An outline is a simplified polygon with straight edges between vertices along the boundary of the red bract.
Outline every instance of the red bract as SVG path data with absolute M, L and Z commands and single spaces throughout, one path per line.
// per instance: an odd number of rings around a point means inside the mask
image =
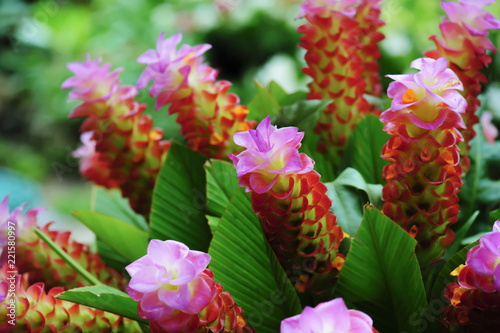
M 478 123 L 479 119 L 475 113 L 480 104 L 478 97 L 481 92 L 481 83 L 485 83 L 488 79 L 479 71 L 491 63 L 491 58 L 487 53 L 488 49 L 494 53 L 496 49 L 488 38 L 488 30 L 500 28 L 500 22 L 482 7 L 493 2 L 491 1 L 471 1 L 461 0 L 460 3 L 445 1 L 441 3 L 448 16 L 448 20 L 444 19 L 439 27 L 444 38 L 431 37 L 436 46 L 436 50 L 426 52 L 425 55 L 434 59 L 441 57 L 446 57 L 450 67 L 458 76 L 464 87 L 463 94 L 467 101 L 468 105 L 466 112 L 463 116 L 466 128 L 461 130 L 464 141 L 460 146 L 461 163 L 465 172 L 469 169 L 470 161 L 468 154 L 470 149 L 470 141 L 476 134 L 473 128 L 474 124 Z
M 257 129 L 235 134 L 234 141 L 247 149 L 236 156 L 230 155 L 239 177 L 239 184 L 246 187 L 246 191 L 251 193 L 252 207 L 255 213 L 259 215 L 263 223 L 264 233 L 282 265 L 293 277 L 296 287 L 300 292 L 309 291 L 322 291 L 329 287 L 337 275 L 344 261 L 342 255 L 336 253 L 344 234 L 336 222 L 336 216 L 330 211 L 331 201 L 326 195 L 326 186 L 319 181 L 320 175 L 312 169 L 314 162 L 306 155 L 298 152 L 303 135 L 296 127 L 287 127 L 278 129 L 270 124 L 270 118 L 268 117 L 258 125 Z
M 39 282 L 29 285 L 25 275 L 15 275 L 15 283 L 15 328 L 8 322 L 10 310 L 10 298 L 6 298 L 0 302 L 0 332 L 24 333 L 47 332 L 122 332 L 135 333 L 142 332 L 135 321 L 110 313 L 95 309 L 82 305 L 57 299 L 56 296 L 65 291 L 65 287 L 55 287 L 46 292 L 44 283 Z M 10 284 L 11 273 L 6 273 L 10 270 L 5 264 L 0 270 L 0 290 L 5 283 Z
M 390 83 L 388 94 L 393 100 L 390 108 L 381 114 L 381 121 L 386 123 L 384 131 L 392 136 L 383 148 L 382 157 L 391 162 L 383 168 L 383 177 L 387 182 L 383 189 L 383 212 L 401 226 L 418 241 L 417 256 L 422 267 L 427 267 L 443 257 L 446 248 L 454 241 L 454 233 L 447 227 L 456 222 L 459 210 L 457 193 L 462 184 L 461 177 L 462 173 L 458 145 L 463 140 L 458 129 L 465 128 L 460 113 L 464 112 L 467 103 L 456 89 L 461 89 L 462 85 L 455 74 L 448 68 L 445 57 L 437 60 L 421 58 L 414 61 L 411 66 L 421 71 L 415 74 L 389 76 L 397 81 Z
M 147 106 L 134 101 L 137 91 L 134 86 L 122 86 L 118 78 L 120 69 L 109 73 L 110 64 L 100 65 L 101 59 L 92 61 L 88 56 L 84 63 L 69 63 L 68 68 L 76 75 L 63 82 L 62 89 L 75 88 L 69 93 L 70 100 L 79 100 L 83 102 L 70 113 L 70 118 L 82 117 L 86 118 L 81 127 L 82 137 L 84 148 L 77 151 L 74 155 L 82 158 L 80 169 L 82 175 L 96 184 L 109 188 L 117 188 L 121 190 L 123 196 L 129 199 L 132 208 L 139 213 L 147 217 L 150 211 L 152 191 L 159 171 L 168 151 L 170 143 L 162 140 L 163 136 L 163 130 L 153 128 L 152 118 L 148 115 L 141 115 Z
M 156 105 L 157 110 L 169 103 L 168 114 L 178 114 L 177 121 L 181 126 L 181 132 L 184 136 L 190 148 L 207 156 L 222 159 L 227 159 L 227 155 L 239 151 L 239 147 L 232 142 L 233 134 L 240 131 L 246 131 L 255 126 L 255 122 L 246 120 L 248 109 L 239 104 L 239 97 L 231 93 L 227 93 L 232 84 L 227 81 L 216 81 L 218 72 L 205 63 L 202 54 L 211 46 L 207 44 L 200 45 L 193 47 L 184 44 L 178 51 L 176 48 L 181 39 L 181 34 L 177 34 L 164 40 L 164 32 L 158 37 L 157 50 L 149 50 L 138 58 L 138 62 L 148 64 L 139 80 L 137 86 L 142 89 L 152 80 L 153 84 L 150 90 L 150 95 L 157 98 Z
M 349 136 L 361 119 L 374 109 L 363 96 L 365 93 L 377 95 L 381 92 L 380 79 L 378 73 L 378 60 L 381 56 L 377 44 L 384 36 L 376 30 L 384 23 L 379 19 L 380 11 L 378 0 L 352 1 L 327 1 L 307 0 L 302 7 L 303 11 L 301 15 L 309 22 L 299 27 L 298 31 L 304 34 L 301 38 L 300 46 L 307 50 L 305 57 L 307 65 L 302 71 L 313 79 L 309 86 L 308 99 L 333 99 L 333 103 L 329 104 L 321 115 L 315 131 L 321 138 L 318 148 L 322 152 L 328 153 L 337 166 L 344 150 Z
M 22 215 L 22 208 L 15 209 L 9 217 L 6 197 L 0 204 L 0 225 L 5 221 L 1 220 L 4 217 L 15 224 L 17 229 L 16 248 L 16 264 L 20 274 L 28 274 L 30 283 L 43 281 L 47 288 L 62 286 L 69 289 L 88 285 L 88 281 L 80 275 L 33 232 L 36 227 L 37 215 L 44 209 L 38 208 L 29 210 L 23 220 Z M 91 252 L 88 246 L 71 239 L 71 232 L 61 232 L 50 229 L 50 223 L 39 229 L 69 255 L 82 267 L 94 275 L 105 284 L 122 289 L 125 288 L 122 276 L 105 264 L 97 253 Z M 0 264 L 7 262 L 7 251 L 0 248 L 1 255 Z M 0 246 L 5 243 L 1 241 L 7 238 L 3 235 L 7 229 L 0 231 Z

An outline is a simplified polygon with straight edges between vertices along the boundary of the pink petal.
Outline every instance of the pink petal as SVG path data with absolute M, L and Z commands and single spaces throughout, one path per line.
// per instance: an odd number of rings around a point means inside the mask
M 182 285 L 176 290 L 170 290 L 162 288 L 158 290 L 158 296 L 159 300 L 169 307 L 176 310 L 184 310 L 189 309 L 190 302 L 191 298 L 191 293 L 188 285 Z
M 183 243 L 171 240 L 163 241 L 154 239 L 150 241 L 148 246 L 147 253 L 150 258 L 155 264 L 164 266 L 165 267 L 172 267 L 177 260 L 184 259 L 187 255 L 190 249 L 185 245 Z
M 250 175 L 249 184 L 250 188 L 254 191 L 260 194 L 269 191 L 276 182 L 279 176 L 278 175 L 276 176 L 268 183 L 265 177 L 260 173 L 253 173 Z
M 212 257 L 208 254 L 200 251 L 196 251 L 192 250 L 187 254 L 186 260 L 188 260 L 192 263 L 195 268 L 196 272 L 196 275 L 199 275 L 208 265 Z
M 156 267 L 152 266 L 153 267 L 143 267 L 140 272 L 132 277 L 128 285 L 128 286 L 136 291 L 143 293 L 147 293 L 152 292 L 156 290 L 161 287 L 161 285 L 156 278 L 158 270 Z
M 318 304 L 315 308 L 318 315 L 322 318 L 323 322 L 326 327 L 331 327 L 340 332 L 349 332 L 350 326 L 349 311 L 342 298 L 337 298 L 330 301 Z
M 196 276 L 197 271 L 193 264 L 187 259 L 182 259 L 184 260 L 179 260 L 175 262 L 173 268 L 177 273 L 177 278 L 170 280 L 170 284 L 178 286 L 186 284 L 192 281 Z
M 301 332 L 300 325 L 300 319 L 301 315 L 300 314 L 295 316 L 284 319 L 281 323 L 280 330 L 281 333 L 294 333 Z
M 191 290 L 192 296 L 189 309 L 184 312 L 198 314 L 213 300 L 217 293 L 217 289 L 215 285 L 213 278 L 198 276 L 192 282 L 189 286 Z

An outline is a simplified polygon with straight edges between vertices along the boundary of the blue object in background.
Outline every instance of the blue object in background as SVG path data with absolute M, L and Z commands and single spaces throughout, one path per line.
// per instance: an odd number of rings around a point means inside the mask
M 12 210 L 24 203 L 26 203 L 26 210 L 35 207 L 40 206 L 42 192 L 41 187 L 37 182 L 25 177 L 16 171 L 4 167 L 0 167 L 0 202 L 7 195 L 9 195 L 9 208 Z

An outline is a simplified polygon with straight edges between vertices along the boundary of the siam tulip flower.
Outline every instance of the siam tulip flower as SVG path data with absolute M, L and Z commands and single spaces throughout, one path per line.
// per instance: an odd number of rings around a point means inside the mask
M 22 206 L 15 209 L 9 214 L 8 197 L 5 197 L 0 204 L 0 225 L 6 224 L 6 221 L 14 222 L 16 230 L 16 264 L 20 274 L 29 274 L 29 283 L 42 282 L 49 288 L 57 286 L 62 286 L 69 289 L 88 285 L 88 282 L 63 260 L 34 233 L 34 229 L 38 228 L 60 247 L 68 253 L 84 268 L 94 275 L 105 284 L 124 289 L 121 275 L 105 265 L 97 253 L 91 252 L 88 246 L 77 242 L 71 239 L 71 233 L 50 230 L 50 222 L 42 228 L 37 227 L 37 215 L 45 210 L 41 208 L 35 208 L 28 211 L 23 219 L 22 214 Z M 0 229 L 0 244 L 6 244 L 7 234 L 7 229 Z M 0 265 L 7 262 L 7 252 L 3 246 L 0 251 L 4 250 L 0 259 Z
M 209 330 L 213 332 L 253 332 L 252 328 L 248 325 L 243 317 L 241 308 L 236 305 L 228 292 L 223 292 L 223 287 L 214 281 L 212 272 L 206 268 L 210 260 L 210 256 L 202 252 L 190 250 L 185 244 L 171 240 L 163 241 L 157 240 L 150 240 L 146 255 L 125 268 L 132 278 L 126 290 L 134 300 L 139 301 L 138 313 L 141 318 L 149 320 L 152 332 L 205 332 Z
M 475 113 L 480 104 L 478 97 L 481 92 L 481 83 L 486 83 L 487 79 L 480 71 L 491 63 L 491 57 L 487 54 L 488 50 L 496 54 L 496 48 L 488 38 L 488 30 L 500 29 L 500 22 L 483 7 L 494 2 L 493 0 L 478 1 L 474 0 L 460 0 L 459 3 L 450 1 L 441 1 L 442 7 L 448 16 L 448 20 L 444 19 L 440 26 L 443 38 L 431 37 L 436 46 L 436 50 L 426 52 L 425 55 L 434 59 L 445 56 L 448 60 L 449 67 L 453 70 L 464 85 L 463 95 L 466 99 L 468 106 L 463 116 L 466 128 L 461 130 L 464 141 L 460 146 L 461 163 L 465 172 L 469 169 L 470 163 L 469 155 L 470 146 L 469 142 L 476 134 L 472 126 L 480 121 Z
M 455 270 L 453 274 L 458 276 L 458 283 L 453 282 L 448 284 L 445 291 L 445 296 L 451 303 L 444 308 L 443 314 L 443 318 L 446 323 L 450 325 L 463 325 L 468 328 L 467 332 L 496 331 L 500 324 L 500 220 L 495 222 L 492 232 L 487 233 L 480 238 L 479 245 L 472 247 L 467 254 L 466 263 Z
M 62 89 L 74 88 L 69 94 L 69 100 L 78 100 L 83 102 L 70 113 L 70 118 L 82 117 L 86 118 L 81 127 L 83 146 L 75 152 L 73 156 L 82 158 L 80 165 L 81 175 L 98 185 L 108 188 L 117 188 L 121 190 L 123 196 L 128 198 L 133 209 L 144 216 L 148 216 L 151 204 L 151 195 L 157 175 L 166 156 L 170 142 L 162 140 L 163 134 L 162 130 L 152 128 L 153 124 L 152 119 L 149 115 L 143 115 L 146 106 L 133 100 L 137 94 L 136 88 L 132 86 L 122 86 L 118 78 L 121 69 L 110 72 L 111 64 L 100 64 L 102 59 L 92 60 L 87 56 L 86 62 L 69 63 L 68 68 L 76 75 L 63 82 Z
M 349 136 L 361 119 L 371 112 L 377 112 L 362 95 L 367 94 L 380 95 L 381 88 L 377 62 L 381 55 L 377 44 L 384 36 L 376 30 L 384 24 L 379 18 L 380 14 L 379 0 L 350 0 L 346 1 L 336 0 L 306 0 L 301 8 L 303 12 L 298 17 L 304 17 L 308 22 L 297 29 L 302 34 L 300 46 L 307 51 L 305 57 L 307 65 L 302 71 L 313 79 L 309 86 L 308 99 L 330 99 L 334 100 L 322 113 L 315 131 L 320 135 L 320 143 L 317 149 L 330 155 L 334 164 L 338 165 Z
M 483 129 L 483 133 L 488 143 L 492 144 L 496 141 L 495 140 L 498 135 L 498 130 L 492 122 L 493 116 L 490 112 L 486 111 L 483 111 L 482 116 L 481 114 L 480 122 Z
M 427 267 L 442 258 L 446 249 L 454 241 L 454 233 L 447 227 L 456 222 L 459 210 L 457 193 L 462 184 L 461 177 L 462 173 L 458 145 L 463 139 L 459 131 L 465 127 L 461 114 L 465 112 L 467 105 L 465 100 L 457 90 L 462 90 L 463 86 L 454 72 L 447 67 L 447 61 L 444 57 L 437 59 L 421 58 L 412 62 L 411 67 L 420 70 L 417 74 L 389 75 L 394 81 L 389 86 L 387 95 L 393 99 L 390 108 L 381 114 L 380 120 L 385 123 L 384 131 L 392 136 L 383 148 L 382 157 L 391 162 L 383 168 L 383 177 L 387 182 L 383 189 L 383 212 L 407 231 L 418 241 L 417 256 L 422 267 Z
M 181 34 L 174 35 L 164 40 L 163 31 L 158 38 L 156 50 L 149 50 L 138 58 L 138 62 L 146 64 L 146 68 L 139 79 L 137 85 L 139 89 L 145 88 L 149 82 L 153 81 L 150 91 L 151 96 L 156 98 L 156 110 L 169 103 L 168 114 L 178 114 L 177 121 L 181 126 L 181 132 L 184 136 L 189 147 L 209 157 L 226 158 L 228 154 L 236 152 L 238 148 L 232 141 L 233 134 L 240 131 L 245 131 L 255 126 L 255 122 L 245 120 L 249 109 L 239 104 L 239 98 L 235 95 L 227 92 L 232 84 L 227 81 L 216 81 L 218 72 L 205 63 L 202 54 L 212 46 L 205 44 L 194 46 L 184 45 L 177 51 L 177 46 L 181 40 Z
M 313 170 L 314 161 L 305 154 L 297 152 L 304 134 L 294 127 L 277 128 L 271 125 L 271 121 L 268 116 L 258 125 L 257 129 L 234 134 L 235 143 L 247 149 L 237 155 L 230 155 L 237 172 L 240 186 L 245 187 L 246 191 L 251 193 L 252 206 L 255 213 L 259 215 L 263 225 L 265 235 L 285 270 L 297 270 L 301 273 L 295 287 L 300 291 L 324 291 L 336 277 L 343 263 L 343 256 L 336 252 L 344 235 L 341 228 L 336 225 L 336 216 L 330 211 L 331 201 L 326 195 L 326 186 L 319 181 L 320 175 Z
M 298 332 L 319 333 L 355 333 L 370 333 L 377 332 L 373 327 L 373 321 L 369 316 L 362 312 L 355 310 L 349 310 L 341 298 L 337 298 L 330 301 L 319 304 L 313 308 L 306 306 L 301 314 L 282 320 L 280 333 L 294 333 Z
M 27 275 L 15 275 L 15 323 L 14 328 L 9 322 L 14 316 L 9 317 L 11 304 L 9 298 L 0 301 L 0 332 L 75 332 L 112 332 L 137 333 L 142 332 L 137 322 L 114 314 L 90 308 L 86 306 L 61 300 L 54 297 L 64 291 L 65 287 L 55 287 L 46 292 L 44 283 L 40 282 L 29 285 Z M 11 273 L 8 273 L 7 265 L 3 265 L 0 269 L 0 290 L 10 284 Z

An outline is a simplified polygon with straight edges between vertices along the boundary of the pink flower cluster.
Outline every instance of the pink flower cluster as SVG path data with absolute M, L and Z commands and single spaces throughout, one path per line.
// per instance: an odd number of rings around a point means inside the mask
M 436 60 L 428 58 L 420 58 L 415 60 L 411 63 L 411 67 L 421 70 L 415 74 L 393 75 L 387 75 L 395 81 L 390 84 L 388 90 L 388 96 L 393 99 L 390 108 L 381 114 L 380 118 L 382 122 L 388 123 L 388 126 L 399 118 L 404 118 L 408 117 L 410 122 L 417 127 L 428 130 L 434 130 L 443 124 L 445 120 L 456 124 L 455 127 L 464 128 L 465 126 L 461 117 L 458 113 L 464 113 L 467 106 L 465 99 L 457 90 L 463 90 L 463 86 L 457 76 L 451 69 L 447 68 L 448 64 L 446 58 L 440 58 Z
M 492 231 L 487 233 L 480 238 L 478 245 L 470 249 L 467 255 L 466 266 L 475 273 L 473 274 L 466 274 L 468 270 L 462 270 L 459 275 L 459 283 L 462 287 L 470 289 L 480 289 L 485 292 L 490 293 L 495 292 L 495 291 L 500 293 L 500 220 L 495 222 Z
M 283 320 L 281 324 L 281 333 L 363 333 L 370 333 L 377 332 L 373 327 L 373 321 L 369 316 L 362 312 L 355 310 L 349 310 L 341 298 L 337 298 L 330 301 L 318 304 L 315 308 L 306 306 L 301 314 Z
M 134 300 L 139 301 L 138 311 L 139 317 L 155 322 L 154 325 L 158 326 L 168 332 L 180 332 L 196 330 L 200 326 L 198 315 L 216 296 L 217 290 L 213 277 L 206 273 L 205 269 L 210 261 L 210 256 L 205 253 L 191 250 L 182 243 L 170 240 L 165 241 L 151 240 L 148 246 L 146 255 L 126 267 L 127 272 L 131 275 L 131 280 L 126 290 Z
M 138 89 L 144 89 L 152 79 L 153 83 L 149 93 L 154 97 L 158 97 L 156 101 L 156 110 L 169 103 L 173 99 L 185 97 L 190 94 L 189 88 L 188 75 L 194 66 L 200 75 L 200 81 L 215 81 L 216 74 L 218 73 L 207 65 L 203 65 L 203 58 L 200 56 L 212 47 L 208 44 L 202 44 L 193 47 L 184 43 L 178 51 L 176 49 L 182 38 L 180 33 L 174 35 L 164 40 L 165 34 L 163 31 L 158 37 L 156 50 L 148 50 L 136 60 L 140 63 L 147 64 L 146 68 L 141 75 L 137 84 Z
M 294 127 L 286 127 L 278 129 L 276 126 L 272 126 L 270 117 L 268 116 L 261 122 L 255 130 L 251 130 L 244 132 L 234 133 L 234 143 L 247 149 L 237 155 L 229 155 L 233 162 L 237 171 L 240 186 L 246 187 L 247 192 L 265 193 L 273 187 L 278 179 L 279 175 L 286 174 L 305 174 L 313 170 L 314 166 L 314 161 L 305 154 L 298 152 L 304 133 L 298 132 L 298 128 Z

